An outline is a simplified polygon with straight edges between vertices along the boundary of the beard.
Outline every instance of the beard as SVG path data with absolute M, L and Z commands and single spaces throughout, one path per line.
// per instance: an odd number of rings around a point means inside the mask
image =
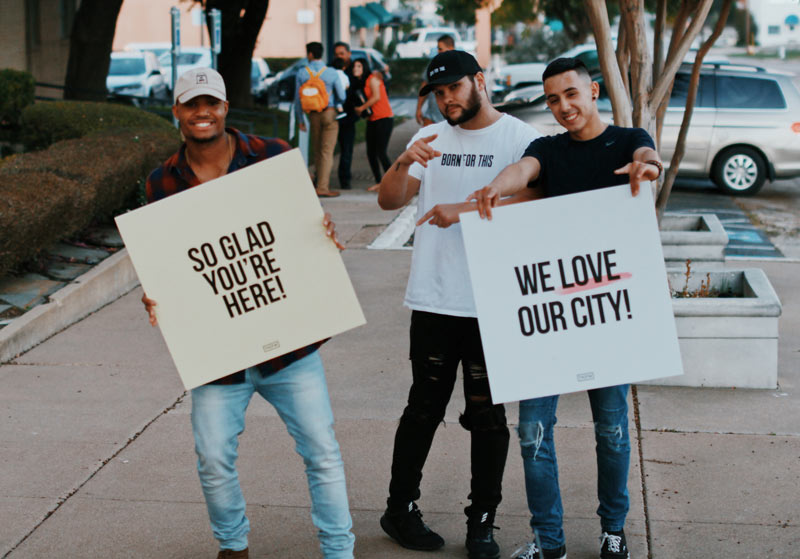
M 442 113 L 446 120 L 452 127 L 469 121 L 477 115 L 481 108 L 481 99 L 476 84 L 472 81 L 472 91 L 467 102 L 467 106 L 463 108 L 461 114 L 456 118 L 450 118 L 447 114 Z

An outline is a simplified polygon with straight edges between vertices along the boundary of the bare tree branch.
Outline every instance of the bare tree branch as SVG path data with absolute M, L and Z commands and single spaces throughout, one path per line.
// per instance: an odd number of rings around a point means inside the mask
M 610 28 L 605 0 L 585 0 L 587 13 L 591 22 L 594 32 L 600 66 L 604 77 L 607 90 L 611 99 L 614 121 L 617 126 L 630 127 L 632 123 L 631 118 L 631 107 L 626 88 L 622 79 L 611 39 Z
M 712 4 L 713 0 L 701 0 L 693 15 L 691 23 L 675 48 L 675 51 L 668 56 L 663 72 L 659 77 L 651 93 L 650 103 L 651 111 L 656 112 L 657 108 L 665 99 L 675 75 L 688 51 L 694 38 L 698 35 L 706 19 Z
M 664 48 L 663 39 L 667 13 L 667 0 L 658 0 L 654 32 L 654 58 L 653 73 L 656 77 L 661 74 L 664 64 Z
M 621 17 L 625 23 L 630 55 L 630 69 L 631 79 L 630 88 L 633 110 L 632 121 L 634 126 L 640 126 L 646 128 L 652 135 L 654 131 L 651 113 L 648 109 L 649 90 L 652 84 L 652 65 L 646 37 L 644 18 L 644 5 L 643 0 L 620 0 Z
M 696 55 L 692 70 L 685 109 L 679 134 L 669 168 L 665 176 L 664 183 L 657 198 L 656 209 L 659 222 L 663 214 L 682 159 L 685 153 L 686 139 L 696 99 L 703 59 L 721 34 L 729 16 L 732 0 L 723 0 L 723 4 L 714 30 L 710 37 L 703 43 Z
M 621 76 L 626 92 L 630 92 L 629 73 L 629 65 L 630 55 L 627 44 L 628 40 L 628 35 L 624 25 L 619 27 L 617 45 L 616 56 Z

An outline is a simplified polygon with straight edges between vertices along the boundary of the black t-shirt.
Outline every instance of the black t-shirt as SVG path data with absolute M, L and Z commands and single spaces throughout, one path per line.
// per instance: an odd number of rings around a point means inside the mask
M 534 182 L 531 186 L 542 186 L 547 197 L 569 194 L 629 183 L 628 174 L 616 175 L 613 171 L 631 162 L 635 151 L 641 147 L 655 148 L 653 140 L 643 128 L 625 128 L 609 125 L 604 132 L 597 137 L 587 141 L 578 141 L 571 138 L 567 132 L 557 135 L 540 137 L 530 143 L 523 156 L 533 156 L 542 164 L 538 182 Z

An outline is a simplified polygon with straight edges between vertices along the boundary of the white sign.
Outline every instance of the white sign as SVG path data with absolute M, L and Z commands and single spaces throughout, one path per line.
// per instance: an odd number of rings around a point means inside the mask
M 340 255 L 322 226 L 323 213 L 299 151 L 295 149 L 117 217 L 116 221 L 147 297 L 157 300 L 158 323 L 185 387 L 190 389 L 366 323 Z
M 314 24 L 314 11 L 310 10 L 297 10 L 297 24 Z
M 491 221 L 480 219 L 476 211 L 461 215 L 461 222 L 493 400 L 499 403 L 673 376 L 682 374 L 682 364 L 651 190 L 645 183 L 635 198 L 627 185 L 496 208 Z

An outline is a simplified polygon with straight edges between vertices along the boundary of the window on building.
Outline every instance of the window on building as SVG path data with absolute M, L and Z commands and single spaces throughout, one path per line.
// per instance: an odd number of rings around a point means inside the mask
M 717 108 L 734 108 L 781 109 L 787 106 L 779 85 L 776 80 L 727 76 L 717 76 Z
M 780 34 L 780 26 L 775 25 L 772 25 L 768 26 L 768 34 L 772 35 L 776 35 Z

